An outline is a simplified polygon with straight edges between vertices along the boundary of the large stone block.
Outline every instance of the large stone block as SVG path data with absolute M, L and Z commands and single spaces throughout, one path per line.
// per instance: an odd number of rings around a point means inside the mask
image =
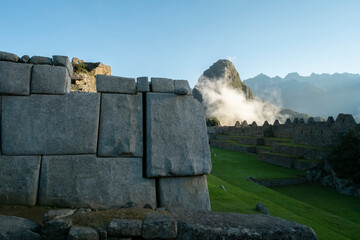
M 66 67 L 70 76 L 74 75 L 73 74 L 73 67 L 68 57 L 67 56 L 53 55 L 53 62 L 55 66 L 62 66 Z
M 163 178 L 159 178 L 159 187 L 158 187 L 160 202 L 160 207 L 173 208 L 179 208 L 197 210 L 211 210 L 207 181 L 205 176 L 196 176 L 194 177 L 185 177 Z
M 96 153 L 100 102 L 100 93 L 73 93 L 62 95 L 38 95 L 34 94 L 26 97 L 14 96 L 2 96 L 2 129 L 1 136 L 2 151 L 4 155 L 42 155 L 65 154 L 77 154 Z
M 151 78 L 151 91 L 154 92 L 172 93 L 174 93 L 174 80 L 165 78 Z
M 154 207 L 156 206 L 156 201 L 155 180 L 142 177 L 142 158 L 98 158 L 94 155 L 70 155 L 66 156 L 43 156 L 42 167 L 40 182 L 39 205 L 55 205 L 69 207 L 80 207 L 103 208 L 118 206 L 122 206 L 128 202 L 141 205 L 142 206 L 147 203 Z
M 120 155 L 143 157 L 143 123 L 142 100 L 142 94 L 140 93 L 136 95 L 120 94 L 102 94 L 101 106 L 99 139 L 98 150 L 98 155 L 101 156 L 122 156 Z
M 135 94 L 136 92 L 136 83 L 134 78 L 127 78 L 114 76 L 102 75 L 97 75 L 96 78 L 96 84 L 97 90 L 98 92 L 113 93 L 122 93 Z
M 30 91 L 30 86 L 31 72 L 32 66 L 31 64 L 27 64 L 8 62 L 0 62 L 0 94 L 24 95 L 29 95 Z
M 35 205 L 37 196 L 41 157 L 39 156 L 0 156 L 0 204 L 14 204 Z
M 155 93 L 148 93 L 146 99 L 147 125 L 146 136 L 147 142 L 146 173 L 148 177 L 163 176 L 183 176 L 209 174 L 211 170 L 211 159 L 203 106 L 191 96 L 182 96 L 173 94 Z
M 53 63 L 52 59 L 48 57 L 38 56 L 32 56 L 29 62 L 33 64 L 40 64 L 53 65 Z
M 67 70 L 66 68 L 61 66 L 39 65 L 35 65 L 32 70 L 31 93 L 57 94 L 65 94 L 67 91 L 66 87 L 69 84 L 65 81 L 69 81 Z

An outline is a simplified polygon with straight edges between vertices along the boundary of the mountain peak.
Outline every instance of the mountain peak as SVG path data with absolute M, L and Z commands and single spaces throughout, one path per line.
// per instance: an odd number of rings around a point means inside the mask
M 296 79 L 300 77 L 300 75 L 296 72 L 291 72 L 293 73 L 288 73 L 285 77 L 285 79 Z

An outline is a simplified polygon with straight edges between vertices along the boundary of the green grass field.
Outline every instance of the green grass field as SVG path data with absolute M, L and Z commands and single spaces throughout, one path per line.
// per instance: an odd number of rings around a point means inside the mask
M 215 148 L 211 148 L 213 168 L 212 174 L 207 177 L 208 181 L 212 210 L 217 211 L 247 213 L 257 213 L 255 207 L 258 202 L 264 203 L 269 210 L 271 215 L 280 217 L 312 227 L 321 240 L 359 239 L 360 233 L 360 200 L 344 196 L 339 194 L 335 191 L 317 184 L 308 184 L 270 189 L 246 180 L 247 176 L 266 179 L 277 178 L 288 178 L 300 176 L 304 176 L 304 172 L 292 169 L 283 168 L 259 161 L 256 155 L 248 154 Z M 221 190 L 220 185 L 224 185 L 227 191 Z

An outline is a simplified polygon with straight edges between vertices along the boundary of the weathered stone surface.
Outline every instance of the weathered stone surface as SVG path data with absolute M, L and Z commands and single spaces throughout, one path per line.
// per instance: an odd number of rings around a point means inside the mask
M 205 211 L 184 211 L 172 209 L 171 212 L 174 217 L 177 221 L 178 231 L 177 240 L 188 240 L 193 239 L 204 240 L 231 239 L 252 240 L 274 239 L 279 240 L 317 240 L 316 234 L 314 232 L 310 227 L 276 217 L 261 214 L 247 215 L 249 214 L 225 213 Z
M 146 215 L 146 217 L 143 223 L 142 228 L 141 236 L 146 239 L 172 239 L 176 237 L 177 235 L 177 225 L 176 221 L 173 217 L 162 214 L 155 213 L 151 213 Z
M 159 190 L 160 205 L 161 207 L 172 208 L 195 209 L 196 210 L 210 210 L 210 204 L 209 195 L 206 177 L 204 176 L 196 176 L 192 177 L 188 177 L 160 178 L 159 183 L 158 192 Z
M 2 138 L 2 152 L 6 155 L 37 155 L 60 154 L 77 154 L 96 153 L 97 143 L 100 97 L 100 93 L 73 93 L 62 95 L 38 95 L 34 94 L 28 97 L 10 96 L 2 96 L 2 130 L 1 134 Z
M 262 203 L 258 203 L 256 206 L 256 210 L 260 211 L 260 212 L 265 214 L 269 214 L 269 212 L 266 206 Z
M 52 59 L 48 57 L 38 56 L 32 56 L 29 62 L 33 64 L 40 64 L 53 65 L 53 63 Z
M 30 59 L 29 55 L 23 55 L 19 60 L 19 62 L 25 63 L 29 63 Z
M 65 94 L 66 90 L 65 88 L 68 84 L 65 82 L 69 80 L 67 71 L 65 67 L 58 66 L 40 65 L 34 65 L 32 71 L 31 89 L 31 93 L 35 93 L 56 94 Z
M 107 231 L 109 236 L 134 237 L 139 236 L 141 236 L 142 221 L 138 219 L 113 219 L 109 224 L 107 227 Z
M 179 176 L 209 174 L 211 170 L 211 160 L 203 106 L 191 96 L 181 96 L 173 94 L 155 93 L 148 93 L 146 97 L 147 110 L 147 133 L 146 131 L 147 146 L 146 173 L 148 177 L 161 176 Z
M 162 78 L 151 78 L 151 91 L 154 92 L 172 93 L 174 93 L 174 82 L 172 79 Z
M 97 240 L 99 239 L 99 235 L 96 230 L 92 229 L 93 228 L 86 227 L 72 226 L 69 231 L 68 236 L 68 240 Z
M 24 64 L 9 62 L 0 62 L 0 94 L 24 95 L 29 95 L 30 91 L 30 84 L 32 64 Z
M 62 236 L 67 235 L 69 230 L 72 225 L 72 220 L 68 218 L 59 218 L 61 219 L 57 219 L 51 220 L 47 222 L 46 223 L 41 230 L 41 235 L 46 238 L 53 236 Z
M 174 80 L 174 93 L 177 94 L 184 95 L 188 95 L 192 93 L 191 89 L 187 80 Z
M 142 94 L 138 93 L 137 95 L 121 94 L 102 94 L 101 106 L 99 139 L 98 152 L 98 156 L 121 156 L 121 155 L 143 157 L 143 123 L 142 100 Z
M 137 91 L 140 92 L 149 92 L 150 90 L 148 79 L 148 77 L 138 77 L 137 80 Z
M 5 204 L 14 204 L 35 205 L 37 195 L 41 156 L 0 156 L 0 203 Z
M 58 210 L 49 210 L 43 217 L 43 223 L 45 223 L 52 220 L 62 218 L 73 215 L 74 214 L 76 210 L 72 209 L 60 209 Z
M 22 239 L 31 240 L 41 240 L 41 236 L 37 233 L 40 231 L 40 227 L 41 226 L 36 223 L 26 219 L 18 217 L 0 215 L 0 239 L 3 240 L 24 240 Z
M 40 179 L 40 184 L 39 205 L 55 205 L 69 207 L 77 207 L 106 208 L 116 206 L 121 206 L 128 202 L 132 202 L 142 205 L 148 203 L 156 207 L 155 179 L 146 179 L 142 177 L 142 158 L 98 158 L 94 155 L 74 155 L 72 156 L 47 156 L 43 157 L 41 174 Z
M 55 66 L 62 66 L 67 68 L 65 69 L 67 69 L 70 76 L 74 75 L 73 74 L 73 67 L 68 57 L 67 56 L 53 55 L 53 62 Z
M 97 75 L 96 78 L 96 84 L 97 90 L 98 92 L 117 93 L 122 93 L 135 94 L 136 92 L 136 86 L 135 79 L 133 78 L 127 78 L 114 76 L 102 75 Z
M 0 61 L 9 61 L 16 62 L 20 59 L 19 58 L 16 54 L 0 51 Z

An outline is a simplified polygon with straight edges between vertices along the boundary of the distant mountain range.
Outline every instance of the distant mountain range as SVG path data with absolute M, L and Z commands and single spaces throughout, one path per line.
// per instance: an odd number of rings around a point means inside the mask
M 311 115 L 326 118 L 331 115 L 335 117 L 340 113 L 348 113 L 353 115 L 359 119 L 360 107 L 360 75 L 347 73 L 323 74 L 312 74 L 309 76 L 301 76 L 297 73 L 290 73 L 283 78 L 277 76 L 272 78 L 263 74 L 257 76 L 244 81 L 251 89 L 255 96 L 260 99 L 267 102 L 276 104 L 281 102 L 283 107 L 301 112 L 305 112 Z

